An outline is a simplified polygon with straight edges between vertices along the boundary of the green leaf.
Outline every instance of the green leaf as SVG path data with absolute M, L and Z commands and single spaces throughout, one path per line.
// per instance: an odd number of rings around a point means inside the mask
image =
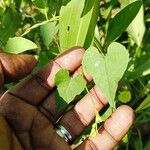
M 52 14 L 56 13 L 60 11 L 61 6 L 64 6 L 70 1 L 72 0 L 48 0 L 48 4 L 47 2 L 49 9 L 49 13 Z
M 94 0 L 85 0 L 84 7 L 83 11 L 81 16 L 83 16 L 87 13 L 92 9 L 92 5 L 91 5 L 93 1 Z
M 126 76 L 128 80 L 131 79 L 133 80 L 138 78 L 139 77 L 145 76 L 150 74 L 150 60 L 146 62 L 142 65 L 138 67 L 134 70 L 132 72 L 128 72 Z
M 39 8 L 45 8 L 47 4 L 47 0 L 32 0 L 33 4 Z
M 46 50 L 47 51 L 40 51 L 38 61 L 36 65 L 32 71 L 32 73 L 36 73 L 38 71 L 44 66 L 49 63 L 51 59 L 49 58 L 47 52 L 50 52 Z
M 128 103 L 131 99 L 131 92 L 126 90 L 125 91 L 121 91 L 118 96 L 118 100 L 123 103 Z
M 86 82 L 82 75 L 78 75 L 72 78 L 69 77 L 69 72 L 66 70 L 61 70 L 56 74 L 55 79 L 55 84 L 57 85 L 57 89 L 59 94 L 64 100 L 68 105 L 75 97 L 76 96 L 80 94 L 84 89 L 86 86 Z
M 82 13 L 84 8 L 85 0 L 81 1 L 82 0 L 73 0 L 70 2 L 65 6 L 62 6 L 60 13 L 59 33 L 60 41 L 60 45 L 61 51 L 63 51 L 73 46 L 81 46 L 87 48 L 91 45 L 93 39 L 95 28 L 97 21 L 99 10 L 99 0 L 94 0 L 91 2 L 91 6 L 87 13 L 86 14 L 82 16 Z
M 111 106 L 109 106 L 106 111 L 102 114 L 101 119 L 102 117 L 103 122 L 110 117 L 113 112 L 113 110 Z
M 136 112 L 147 108 L 150 107 L 150 95 L 148 96 L 147 97 L 141 104 L 140 104 L 136 110 Z
M 138 46 L 141 46 L 141 42 L 142 43 L 145 32 L 144 16 L 144 13 L 143 6 L 142 6 L 139 12 L 136 17 L 132 22 L 127 29 L 127 31 L 131 36 L 132 38 Z
M 116 90 L 117 90 L 118 82 L 120 80 L 124 73 L 128 64 L 129 59 L 129 55 L 127 51 L 124 46 L 116 42 L 113 42 L 108 48 L 108 50 L 106 56 L 102 55 L 95 47 L 91 47 L 86 51 L 82 62 L 84 71 L 88 73 L 93 76 L 94 81 L 97 86 L 99 87 L 111 106 L 114 107 L 114 102 Z
M 141 7 L 142 2 L 141 1 L 138 1 L 134 2 L 130 4 L 123 9 L 118 13 L 115 16 L 110 22 L 107 33 L 106 42 L 107 46 L 108 45 L 113 41 L 125 31 L 126 29 L 130 24 L 133 20 L 137 14 Z
M 61 69 L 55 76 L 55 85 L 60 86 L 58 85 L 66 81 L 70 80 L 69 72 L 65 69 Z
M 144 16 L 144 14 L 143 5 L 142 5 L 138 13 L 132 22 L 127 29 L 128 33 L 130 34 L 132 38 L 136 43 L 139 47 L 140 46 L 142 42 L 145 31 Z M 119 0 L 121 4 L 121 7 L 123 7 L 135 1 L 138 1 L 136 0 L 132 0 L 128 1 L 130 0 L 125 1 L 123 0 Z
M 29 40 L 21 37 L 12 37 L 14 38 L 9 38 L 8 42 L 7 43 L 4 48 L 4 51 L 10 53 L 16 54 L 21 53 L 25 51 L 34 49 L 38 48 L 36 44 Z
M 14 36 L 15 34 L 15 33 L 19 27 L 21 22 L 21 17 L 16 10 L 12 7 L 11 8 L 7 8 L 4 15 L 2 19 L 2 21 L 0 25 L 0 41 L 5 45 L 7 41 L 9 38 L 10 37 Z
M 58 26 L 55 24 L 58 22 L 49 22 L 41 26 L 40 27 L 40 33 L 43 39 L 45 46 L 47 46 L 48 47 L 51 42 L 52 42 L 53 38 L 56 34 L 58 31 Z

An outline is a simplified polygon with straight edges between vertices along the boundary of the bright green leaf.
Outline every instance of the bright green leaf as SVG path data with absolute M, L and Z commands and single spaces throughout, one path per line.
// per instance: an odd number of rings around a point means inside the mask
M 94 0 L 91 2 L 91 6 L 87 13 L 86 14 L 82 16 L 82 13 L 84 8 L 85 0 L 81 1 L 82 0 L 73 0 L 66 5 L 67 6 L 62 6 L 60 13 L 59 35 L 60 39 L 60 45 L 61 51 L 63 51 L 73 46 L 81 46 L 87 48 L 91 45 L 93 38 L 96 24 L 98 16 L 99 10 L 99 0 Z
M 55 24 L 58 22 L 49 22 L 41 26 L 40 27 L 40 32 L 44 42 L 45 46 L 47 46 L 48 47 L 51 42 L 52 42 L 53 38 L 56 34 L 58 31 L 58 26 Z
M 80 94 L 84 89 L 86 86 L 86 82 L 82 75 L 78 75 L 72 78 L 69 77 L 69 72 L 66 70 L 61 70 L 56 74 L 55 79 L 55 84 L 57 84 L 57 88 L 60 98 L 61 96 L 68 105 L 75 97 L 76 96 Z
M 140 104 L 136 110 L 137 111 L 139 111 L 147 108 L 150 107 L 150 95 L 148 96 L 147 97 L 141 104 Z
M 69 71 L 68 71 L 65 69 L 61 69 L 55 76 L 55 85 L 60 86 L 58 85 L 66 81 L 70 80 Z
M 21 37 L 12 37 L 14 38 L 9 38 L 8 42 L 7 43 L 4 48 L 4 51 L 9 53 L 13 53 L 16 54 L 21 53 L 25 51 L 34 49 L 38 48 L 36 44 L 29 40 Z
M 106 56 L 102 55 L 95 47 L 90 47 L 85 53 L 82 64 L 83 64 L 84 71 L 92 75 L 94 80 L 95 84 L 99 87 L 111 106 L 114 107 L 114 102 L 116 90 L 117 90 L 118 82 L 120 80 L 124 73 L 128 64 L 129 59 L 129 55 L 125 47 L 118 43 L 114 42 L 108 48 L 108 50 Z
M 113 41 L 125 31 L 126 29 L 130 24 L 133 20 L 137 14 L 141 7 L 142 2 L 141 1 L 138 1 L 134 2 L 130 4 L 123 9 L 118 13 L 115 16 L 110 22 L 107 33 L 106 42 L 107 46 L 108 45 Z

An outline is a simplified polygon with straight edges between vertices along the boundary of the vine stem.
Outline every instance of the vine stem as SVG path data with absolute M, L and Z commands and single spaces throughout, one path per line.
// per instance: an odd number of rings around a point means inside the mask
M 90 100 L 95 111 L 95 116 L 97 114 L 98 110 L 96 108 L 96 104 L 95 106 L 94 100 L 92 96 L 87 87 L 86 85 L 85 89 L 88 94 L 89 94 L 90 98 Z M 82 73 L 82 76 L 84 76 L 82 71 L 81 75 Z
M 88 87 L 85 88 L 90 97 L 90 100 L 94 109 L 95 113 L 95 121 L 93 125 L 92 124 L 92 128 L 94 128 L 94 132 L 93 133 L 91 129 L 91 132 L 89 136 L 96 136 L 96 135 L 98 132 L 98 125 L 97 124 L 101 122 L 102 122 L 102 118 L 101 118 L 97 109 L 96 110 L 96 106 L 94 102 L 93 98 L 91 94 L 87 88 Z M 96 131 L 96 132 L 95 133 L 95 131 Z
M 32 30 L 36 28 L 49 22 L 51 22 L 59 20 L 59 16 L 56 16 L 54 17 L 49 20 L 44 21 L 36 24 L 27 29 L 22 35 L 21 33 L 21 36 L 25 36 L 27 34 Z
M 47 8 L 46 6 L 44 12 L 46 20 L 48 21 Z

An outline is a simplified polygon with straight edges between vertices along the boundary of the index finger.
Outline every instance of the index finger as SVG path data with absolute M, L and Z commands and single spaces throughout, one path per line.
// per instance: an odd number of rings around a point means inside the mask
M 28 77 L 20 83 L 17 86 L 7 92 L 31 104 L 36 105 L 37 105 L 48 96 L 49 92 L 54 88 L 54 81 L 55 75 L 59 70 L 63 68 L 69 70 L 70 74 L 71 73 L 77 69 L 81 64 L 83 56 L 85 50 L 83 48 L 79 47 L 74 47 L 63 53 L 59 56 L 53 61 L 45 66 L 43 68 L 33 75 Z

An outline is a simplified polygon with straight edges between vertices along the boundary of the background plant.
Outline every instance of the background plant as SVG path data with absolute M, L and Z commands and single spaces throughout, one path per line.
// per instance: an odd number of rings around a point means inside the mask
M 137 113 L 137 118 L 132 128 L 118 147 L 121 149 L 134 149 L 138 150 L 143 149 L 148 150 L 150 145 L 149 138 L 149 134 L 150 130 L 149 126 L 150 122 L 150 41 L 150 0 L 144 0 L 141 4 L 141 1 L 137 0 L 82 0 L 24 0 L 0 0 L 0 44 L 1 50 L 11 53 L 29 53 L 38 57 L 38 63 L 34 70 L 35 71 L 55 58 L 60 53 L 73 46 L 82 46 L 87 49 L 86 54 L 83 61 L 84 71 L 88 72 L 93 75 L 94 80 L 91 84 L 86 86 L 82 75 L 75 78 L 70 77 L 66 70 L 61 70 L 56 77 L 56 84 L 58 87 L 58 92 L 61 93 L 61 89 L 67 88 L 69 82 L 71 87 L 78 86 L 77 91 L 73 91 L 73 94 L 68 97 L 65 95 L 60 94 L 67 105 L 74 97 L 82 92 L 81 96 L 87 92 L 94 83 L 99 87 L 100 87 L 109 102 L 108 109 L 99 115 L 102 117 L 100 119 L 97 113 L 96 123 L 98 123 L 107 118 L 115 108 L 124 103 L 130 105 Z M 81 140 L 85 138 L 87 134 L 95 132 L 97 124 L 94 125 L 91 132 L 90 128 L 78 139 Z M 97 62 L 99 62 L 95 68 L 89 67 L 88 60 L 93 59 Z M 100 75 L 106 73 L 107 75 L 105 81 L 109 81 L 107 85 L 106 82 L 102 83 L 102 79 Z M 3 89 L 6 90 L 15 84 L 5 84 Z M 111 69 L 113 72 L 117 68 L 115 75 L 110 74 Z M 113 85 L 113 88 L 108 93 L 108 87 Z M 113 49 L 113 53 L 109 55 L 110 50 L 108 49 Z M 119 84 L 114 84 L 114 79 L 117 83 L 119 80 Z M 58 80 L 61 78 L 65 79 L 62 81 Z M 108 54 L 112 59 L 107 58 Z M 59 110 L 63 106 L 59 105 Z M 87 68 L 93 68 L 93 71 Z M 108 63 L 110 59 L 112 63 Z

